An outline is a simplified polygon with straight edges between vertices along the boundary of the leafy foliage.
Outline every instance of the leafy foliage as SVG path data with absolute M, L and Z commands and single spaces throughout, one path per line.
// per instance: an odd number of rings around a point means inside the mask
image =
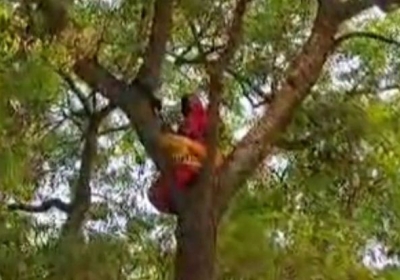
M 337 50 L 321 74 L 319 82 L 296 116 L 288 131 L 279 141 L 273 154 L 235 198 L 219 232 L 218 257 L 218 277 L 222 279 L 395 279 L 400 278 L 397 266 L 375 271 L 364 264 L 366 244 L 371 240 L 377 240 L 396 254 L 400 245 L 399 232 L 400 191 L 398 186 L 400 165 L 398 76 L 399 56 L 397 48 L 363 38 L 353 38 Z M 84 106 L 96 109 L 107 107 L 107 102 L 71 76 L 75 88 L 60 73 L 67 71 L 71 61 L 67 47 L 59 42 L 35 40 L 30 46 L 23 30 L 28 24 L 29 15 L 15 16 L 17 5 L 0 1 L 0 187 L 3 205 L 0 211 L 0 279 L 168 279 L 172 277 L 174 240 L 174 220 L 157 214 L 147 201 L 146 191 L 154 175 L 154 166 L 149 162 L 136 134 L 127 124 L 126 117 L 116 109 L 102 120 L 97 137 L 98 149 L 91 181 L 91 208 L 84 226 L 85 242 L 67 239 L 62 233 L 65 216 L 57 211 L 34 215 L 13 215 L 5 206 L 10 200 L 39 202 L 51 197 L 58 197 L 70 202 L 78 178 L 83 140 L 88 120 Z M 306 1 L 256 0 L 246 16 L 243 41 L 227 73 L 223 107 L 224 125 L 221 129 L 221 149 L 225 152 L 232 148 L 239 130 L 243 130 L 256 119 L 257 110 L 253 108 L 276 88 L 286 68 L 309 34 L 316 4 Z M 197 46 L 201 41 L 205 52 L 213 52 L 224 38 L 222 31 L 235 1 L 195 1 L 183 0 L 176 9 L 174 27 L 162 73 L 164 82 L 158 94 L 166 104 L 163 114 L 173 123 L 178 120 L 177 98 L 203 87 L 207 81 L 204 66 L 196 60 L 199 53 Z M 98 60 L 117 77 L 129 81 L 134 77 L 141 62 L 153 12 L 152 1 L 122 0 L 118 1 L 80 1 L 71 8 L 74 21 L 84 30 L 95 30 L 101 38 L 98 48 Z M 399 13 L 395 12 L 380 20 L 367 18 L 351 24 L 376 33 L 397 36 L 400 20 Z

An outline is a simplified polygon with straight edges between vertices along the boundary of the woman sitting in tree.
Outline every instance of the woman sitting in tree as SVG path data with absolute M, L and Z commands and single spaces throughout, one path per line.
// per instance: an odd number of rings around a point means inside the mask
M 208 114 L 207 110 L 201 101 L 198 95 L 194 95 L 183 97 L 181 101 L 181 109 L 184 119 L 179 128 L 177 134 L 170 134 L 166 135 L 166 145 L 173 147 L 173 170 L 172 178 L 175 190 L 184 194 L 192 184 L 194 180 L 199 173 L 202 161 L 206 155 L 205 139 L 208 126 Z M 161 174 L 155 181 L 150 188 L 149 195 L 150 202 L 161 212 L 171 214 L 176 214 L 177 210 L 172 195 L 173 190 L 165 175 Z M 222 161 L 221 155 L 217 155 L 217 164 Z

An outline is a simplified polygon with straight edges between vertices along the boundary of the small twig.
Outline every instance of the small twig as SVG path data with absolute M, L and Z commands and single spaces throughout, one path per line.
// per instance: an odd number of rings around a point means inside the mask
M 375 40 L 384 43 L 398 47 L 400 47 L 400 42 L 395 40 L 396 39 L 389 38 L 383 35 L 378 34 L 371 32 L 366 32 L 359 31 L 361 32 L 352 32 L 342 35 L 335 40 L 335 45 L 336 47 L 343 43 L 345 41 L 355 38 L 363 38 Z
M 83 107 L 86 114 L 87 115 L 89 115 L 91 112 L 91 108 L 86 96 L 85 95 L 79 88 L 73 80 L 69 75 L 61 71 L 58 71 L 58 73 L 63 79 L 72 91 L 77 97 L 80 101 Z
M 55 198 L 56 199 L 49 199 L 44 201 L 40 204 L 38 205 L 34 205 L 19 203 L 13 203 L 8 205 L 7 208 L 11 211 L 23 211 L 33 213 L 41 213 L 49 211 L 53 207 L 65 213 L 69 213 L 71 209 L 71 205 L 59 199 Z
M 240 86 L 241 86 L 243 95 L 250 103 L 253 108 L 257 108 L 267 104 L 270 104 L 273 100 L 273 95 L 263 91 L 260 87 L 259 85 L 253 85 L 251 81 L 248 79 L 239 75 L 239 74 L 228 68 L 227 70 L 228 74 L 230 74 Z M 256 93 L 259 98 L 254 98 L 251 96 L 251 92 L 252 92 Z M 261 101 L 256 102 L 254 99 L 261 99 Z
M 197 33 L 195 25 L 191 22 L 189 22 L 189 26 L 193 37 L 195 42 L 195 44 L 198 50 L 199 54 L 197 59 L 201 61 L 201 62 L 205 62 L 206 60 L 207 55 L 205 50 L 201 42 L 200 34 Z
M 233 70 L 228 68 L 227 71 L 227 73 L 231 75 L 239 84 L 243 84 L 247 85 L 250 89 L 256 93 L 257 93 L 258 96 L 263 97 L 266 95 L 266 94 L 267 93 L 260 89 L 260 87 L 256 85 L 253 85 L 251 81 L 247 78 L 244 77 L 237 73 Z
M 124 125 L 116 127 L 109 128 L 99 132 L 100 137 L 102 135 L 106 135 L 111 133 L 122 132 L 120 131 L 125 131 L 131 128 L 133 126 L 130 124 L 126 124 L 128 125 Z
M 117 108 L 118 107 L 114 104 L 110 104 L 101 109 L 96 113 L 97 117 L 101 120 L 108 116 L 111 112 Z
M 206 58 L 206 57 L 223 49 L 225 47 L 217 45 L 219 46 L 213 46 L 211 47 L 207 50 L 202 50 L 202 53 L 192 58 L 188 58 L 183 54 L 178 55 L 178 54 L 171 52 L 166 53 L 176 59 L 175 60 L 175 64 L 176 66 L 180 66 L 186 64 L 192 65 L 204 63 Z
M 292 140 L 290 140 L 286 139 L 282 137 L 281 139 L 277 141 L 275 145 L 277 148 L 289 151 L 305 149 L 311 146 L 313 142 L 313 138 L 312 136 L 309 136 L 298 139 Z
M 97 110 L 97 104 L 98 102 L 96 92 L 97 91 L 93 90 L 92 91 L 89 96 L 89 99 L 90 97 L 92 103 L 92 107 L 94 111 Z
M 151 14 L 150 8 L 148 7 L 146 3 L 143 3 L 143 6 L 141 7 L 140 16 L 140 20 L 138 24 L 138 31 L 137 33 L 139 38 L 142 39 L 146 37 L 149 24 L 149 14 Z
M 82 131 L 82 122 L 78 121 L 73 115 L 69 115 L 65 110 L 62 110 L 61 113 L 64 119 L 69 120 L 81 131 Z
M 255 104 L 253 108 L 258 108 L 262 106 L 267 105 L 272 103 L 274 99 L 274 95 L 268 95 L 264 97 L 263 100 Z

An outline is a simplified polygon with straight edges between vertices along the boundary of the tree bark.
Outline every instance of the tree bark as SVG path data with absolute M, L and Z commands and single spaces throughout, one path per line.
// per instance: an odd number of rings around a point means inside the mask
M 84 145 L 81 158 L 81 167 L 80 167 L 78 179 L 74 187 L 72 203 L 70 205 L 70 211 L 66 222 L 63 227 L 62 232 L 63 237 L 69 237 L 75 239 L 79 239 L 81 232 L 81 228 L 90 205 L 91 195 L 90 183 L 93 170 L 93 166 L 97 153 L 97 135 L 98 129 L 101 119 L 94 114 L 89 121 L 89 122 L 85 137 Z
M 217 237 L 217 224 L 214 213 L 212 210 L 212 202 L 210 197 L 206 197 L 207 193 L 198 188 L 189 194 L 188 201 L 183 213 L 179 215 L 177 223 L 176 235 L 177 245 L 175 260 L 175 280 L 215 280 L 216 251 Z M 208 188 L 212 188 L 209 184 Z

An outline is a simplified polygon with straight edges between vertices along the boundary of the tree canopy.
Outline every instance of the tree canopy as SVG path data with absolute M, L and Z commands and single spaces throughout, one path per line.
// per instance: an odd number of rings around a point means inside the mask
M 286 0 L 179 0 L 60 1 L 52 0 L 20 1 L 0 1 L 0 205 L 0 279 L 183 279 L 192 264 L 203 269 L 215 265 L 215 271 L 203 274 L 216 279 L 400 279 L 397 263 L 400 247 L 400 189 L 398 185 L 400 164 L 399 127 L 400 12 L 397 0 L 382 2 L 351 0 L 290 1 Z M 168 156 L 160 150 L 161 123 L 173 125 L 180 121 L 179 98 L 197 91 L 208 97 L 213 119 L 210 147 L 216 146 L 227 156 L 222 171 L 201 181 L 178 218 L 158 213 L 148 201 L 147 191 L 158 171 L 168 169 Z M 153 115 L 149 103 L 149 94 L 153 94 L 163 102 L 162 118 Z M 190 253 L 197 252 L 192 261 L 181 260 Z M 205 173 L 214 171 L 206 164 Z

